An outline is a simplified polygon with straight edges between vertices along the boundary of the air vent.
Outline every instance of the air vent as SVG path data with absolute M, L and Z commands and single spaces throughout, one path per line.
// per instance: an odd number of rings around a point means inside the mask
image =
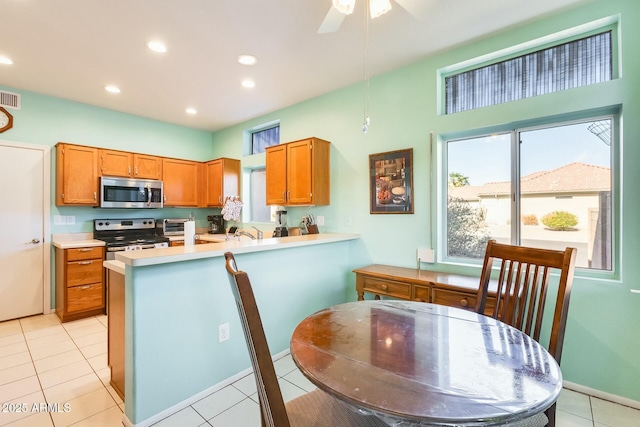
M 20 110 L 21 108 L 21 95 L 16 93 L 0 90 L 0 106 Z

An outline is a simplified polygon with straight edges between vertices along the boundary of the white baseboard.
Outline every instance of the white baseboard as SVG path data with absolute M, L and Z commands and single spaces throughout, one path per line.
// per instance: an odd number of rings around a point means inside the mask
M 563 386 L 568 389 L 581 393 L 586 394 L 608 401 L 640 410 L 640 401 L 636 401 L 631 399 L 612 394 L 588 387 L 578 384 L 566 381 L 564 381 Z
M 125 427 L 148 427 L 187 407 L 196 402 L 248 375 L 253 372 L 253 368 L 248 368 L 235 375 L 226 379 L 179 403 L 137 424 L 132 423 L 124 413 L 122 421 Z M 273 360 L 275 361 L 287 355 L 290 351 L 287 349 L 273 356 Z

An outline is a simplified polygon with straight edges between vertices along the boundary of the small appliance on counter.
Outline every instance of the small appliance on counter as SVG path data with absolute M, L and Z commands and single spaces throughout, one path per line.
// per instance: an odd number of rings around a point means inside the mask
M 223 216 L 221 215 L 210 215 L 206 217 L 210 223 L 208 233 L 211 234 L 224 234 L 226 230 L 225 231 Z
M 276 218 L 276 227 L 273 233 L 273 237 L 284 237 L 288 236 L 287 223 L 287 210 L 278 210 L 275 212 Z
M 184 223 L 190 219 L 173 219 L 161 219 L 156 221 L 157 234 L 165 236 L 179 236 L 184 235 Z

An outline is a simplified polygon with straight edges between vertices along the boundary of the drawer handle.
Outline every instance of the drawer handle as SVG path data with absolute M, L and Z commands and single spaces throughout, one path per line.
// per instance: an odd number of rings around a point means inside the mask
M 79 265 L 89 265 L 93 263 L 93 261 L 81 261 L 83 262 L 78 262 Z
M 386 284 L 382 284 L 381 287 L 382 290 L 386 291 L 388 290 L 388 286 Z
M 79 289 L 86 290 L 84 289 L 89 289 L 93 286 L 89 285 L 83 285 L 85 286 L 80 286 Z
M 462 307 L 467 307 L 468 305 L 468 300 L 466 297 L 461 299 L 460 303 Z
M 81 252 L 89 252 L 93 250 L 92 248 L 80 248 L 76 251 Z

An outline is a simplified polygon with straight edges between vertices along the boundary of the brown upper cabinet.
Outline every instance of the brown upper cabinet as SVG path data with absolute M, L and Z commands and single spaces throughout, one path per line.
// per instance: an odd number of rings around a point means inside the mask
M 139 154 L 135 153 L 133 156 L 133 175 L 135 178 L 152 179 L 162 180 L 162 166 L 163 162 L 161 157 L 143 154 Z
M 313 137 L 307 139 L 271 146 L 266 149 L 266 205 L 306 206 L 311 205 L 330 205 L 330 142 Z
M 108 176 L 129 177 L 149 179 L 162 179 L 162 158 L 155 156 L 127 152 L 115 150 L 99 149 L 99 156 L 100 174 L 103 176 Z
M 164 205 L 168 207 L 198 207 L 199 205 L 199 168 L 200 162 L 168 158 L 163 158 L 163 163 L 162 167 L 163 173 L 163 181 Z
M 204 207 L 223 207 L 225 197 L 230 196 L 240 196 L 240 161 L 235 159 L 225 158 L 221 158 L 205 163 L 205 189 L 206 187 Z
M 99 198 L 98 167 L 98 150 L 97 148 L 61 143 L 56 144 L 56 206 L 73 205 L 97 206 Z
M 222 207 L 225 196 L 238 196 L 240 191 L 240 160 L 225 158 L 216 159 L 205 163 L 122 151 L 97 148 L 59 142 L 56 146 L 56 205 L 99 206 L 99 176 L 108 176 L 163 180 L 164 205 L 168 207 Z

